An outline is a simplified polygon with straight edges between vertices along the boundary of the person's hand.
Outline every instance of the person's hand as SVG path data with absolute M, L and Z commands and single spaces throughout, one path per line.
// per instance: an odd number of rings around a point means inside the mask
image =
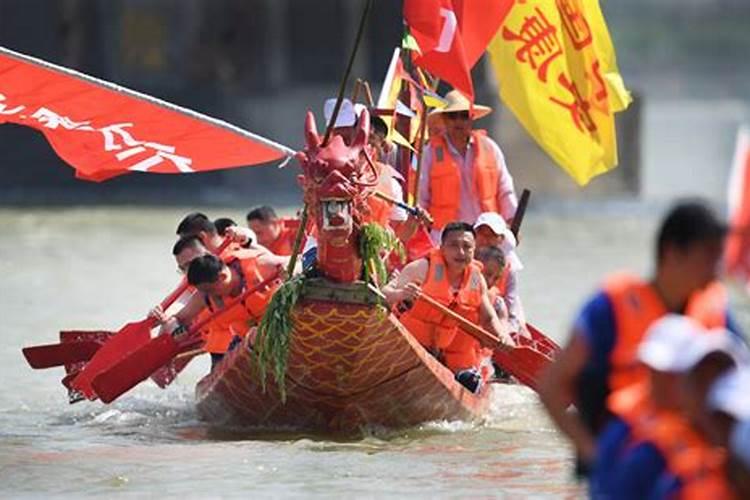
M 423 208 L 419 206 L 415 206 L 414 208 L 416 212 L 414 215 L 420 223 L 428 227 L 432 226 L 434 222 L 430 214 Z
M 179 322 L 176 317 L 168 317 L 162 325 L 160 329 L 158 335 L 165 335 L 169 334 L 174 335 L 178 330 L 182 328 L 182 326 Z
M 159 324 L 163 325 L 169 318 L 164 311 L 161 305 L 157 305 L 157 306 L 151 309 L 148 314 L 148 318 L 152 318 L 156 320 Z
M 231 226 L 226 228 L 225 233 L 225 237 L 230 239 L 232 241 L 238 243 L 242 245 L 252 241 L 253 235 L 254 233 L 248 228 L 237 226 Z
M 404 300 L 412 301 L 419 297 L 420 294 L 422 293 L 420 285 L 412 282 L 407 284 L 400 292 L 400 301 L 406 301 Z
M 517 346 L 512 337 L 508 333 L 504 333 L 504 334 L 500 336 L 500 341 L 496 348 L 506 351 L 509 351 L 513 349 Z

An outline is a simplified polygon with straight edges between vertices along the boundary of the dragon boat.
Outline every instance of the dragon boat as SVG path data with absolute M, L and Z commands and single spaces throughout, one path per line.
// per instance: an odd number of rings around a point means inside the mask
M 475 395 L 454 380 L 454 374 L 423 348 L 389 310 L 372 281 L 377 267 L 382 266 L 382 248 L 368 251 L 366 242 L 372 240 L 373 224 L 366 224 L 369 209 L 367 201 L 379 184 L 379 171 L 367 156 L 364 148 L 368 134 L 368 118 L 361 119 L 355 140 L 348 146 L 336 135 L 325 145 L 317 133 L 313 116 L 308 112 L 305 128 L 306 148 L 296 156 L 303 170 L 300 179 L 307 208 L 318 243 L 317 260 L 313 272 L 283 286 L 272 300 L 263 322 L 273 316 L 288 315 L 288 331 L 264 331 L 263 323 L 252 346 L 249 336 L 240 348 L 231 351 L 215 369 L 198 383 L 196 391 L 198 413 L 211 424 L 271 428 L 289 428 L 314 431 L 352 432 L 364 426 L 404 427 L 434 420 L 473 420 L 483 418 L 488 408 L 490 390 L 487 384 Z M 265 350 L 273 349 L 273 343 L 282 343 L 284 362 L 282 372 L 263 377 L 258 362 Z M 276 298 L 289 285 L 295 286 L 296 302 L 286 310 L 275 308 Z

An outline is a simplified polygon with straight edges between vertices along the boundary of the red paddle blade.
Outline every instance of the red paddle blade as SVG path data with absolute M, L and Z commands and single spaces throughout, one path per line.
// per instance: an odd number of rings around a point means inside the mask
M 153 324 L 151 318 L 139 322 L 129 323 L 107 341 L 102 346 L 83 368 L 80 373 L 71 383 L 71 388 L 81 393 L 87 398 L 92 400 L 96 398 L 96 393 L 91 385 L 94 378 L 99 374 L 150 341 L 150 329 Z
M 526 347 L 517 347 L 508 351 L 497 349 L 493 356 L 493 360 L 504 370 L 509 373 L 520 382 L 536 391 L 538 384 L 538 380 L 541 373 L 552 360 L 539 351 Z
M 170 363 L 156 371 L 151 377 L 151 380 L 155 382 L 160 388 L 164 389 L 175 380 L 177 376 L 190 362 L 194 356 L 190 356 L 188 357 L 182 357 L 178 359 L 174 359 Z
M 112 366 L 93 377 L 92 386 L 95 393 L 104 403 L 109 403 L 146 379 L 166 364 L 180 352 L 180 346 L 171 335 L 160 335 Z
M 531 334 L 532 340 L 536 341 L 539 346 L 551 352 L 549 353 L 555 353 L 560 350 L 560 346 L 550 338 L 538 329 L 527 322 L 526 327 L 529 333 Z
M 81 341 L 79 342 L 67 342 L 63 343 L 33 346 L 23 348 L 22 351 L 27 361 L 32 368 L 37 369 L 41 369 L 71 364 L 91 359 L 100 347 L 99 343 L 91 341 Z

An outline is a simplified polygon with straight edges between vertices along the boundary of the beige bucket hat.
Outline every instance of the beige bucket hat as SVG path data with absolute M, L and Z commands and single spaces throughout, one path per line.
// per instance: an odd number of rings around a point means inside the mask
M 447 106 L 435 110 L 430 113 L 430 115 L 464 111 L 471 112 L 471 104 L 469 101 L 463 94 L 456 90 L 449 91 L 444 98 L 447 103 Z M 492 108 L 484 105 L 474 104 L 471 118 L 474 120 L 481 118 L 492 112 Z

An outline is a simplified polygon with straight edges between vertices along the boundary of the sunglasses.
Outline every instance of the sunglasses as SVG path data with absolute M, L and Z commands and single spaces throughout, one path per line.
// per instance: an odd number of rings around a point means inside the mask
M 457 120 L 459 119 L 464 120 L 468 120 L 469 118 L 469 112 L 467 111 L 458 111 L 454 112 L 450 112 L 444 113 L 445 118 L 449 120 Z

